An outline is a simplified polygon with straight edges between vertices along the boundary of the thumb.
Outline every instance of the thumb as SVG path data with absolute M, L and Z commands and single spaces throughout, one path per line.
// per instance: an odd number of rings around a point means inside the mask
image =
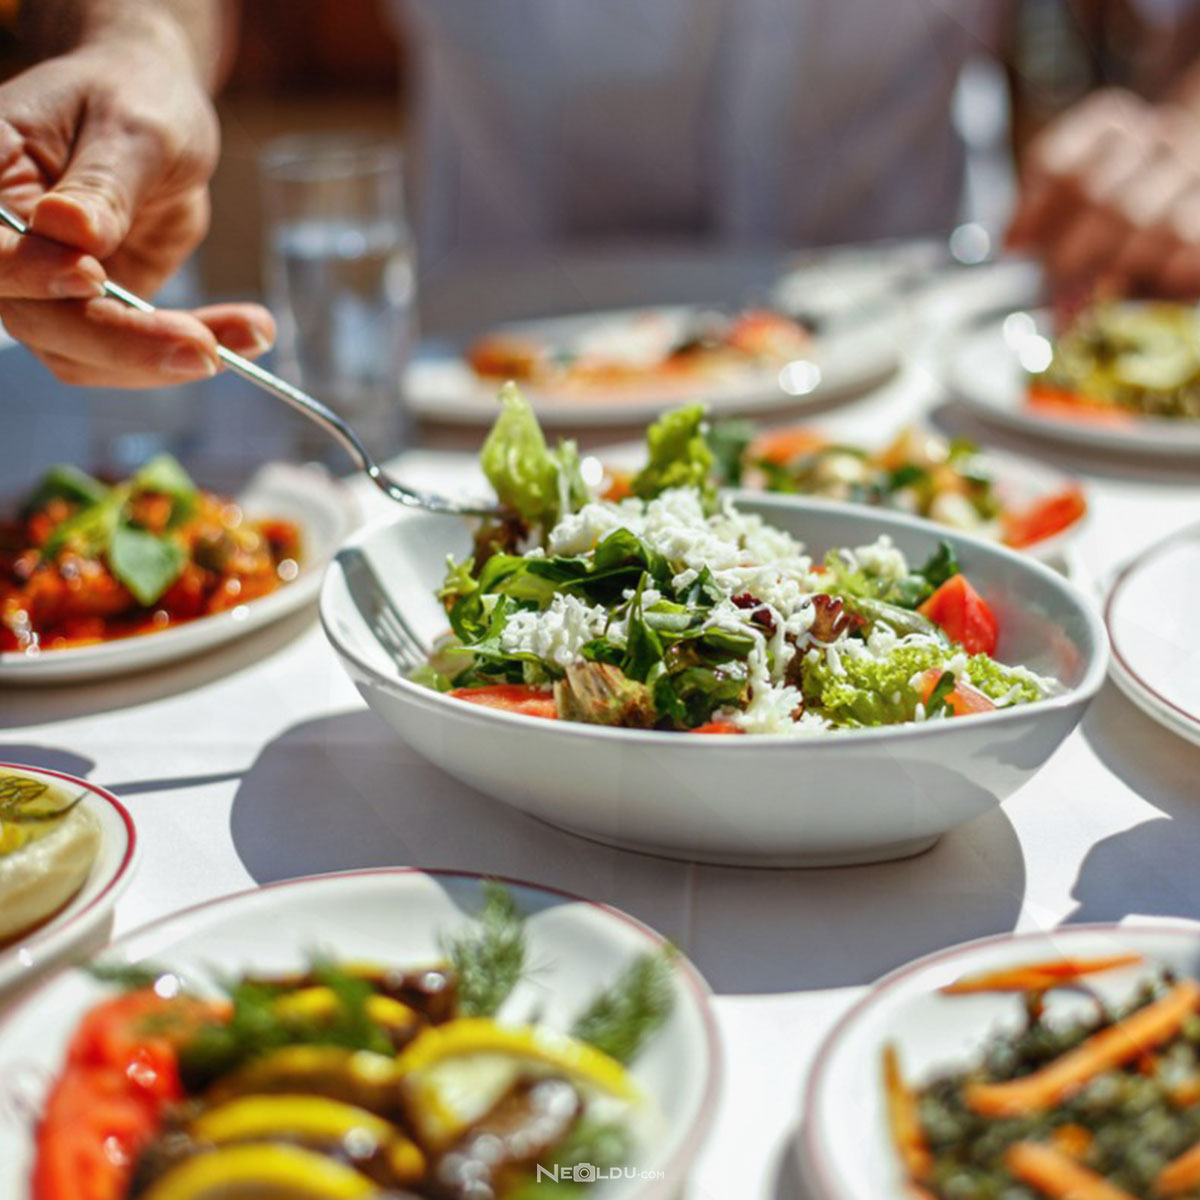
M 71 158 L 61 178 L 33 207 L 29 225 L 35 233 L 68 244 L 102 260 L 116 251 L 126 237 L 139 206 L 164 167 L 149 138 L 132 130 L 83 126 Z

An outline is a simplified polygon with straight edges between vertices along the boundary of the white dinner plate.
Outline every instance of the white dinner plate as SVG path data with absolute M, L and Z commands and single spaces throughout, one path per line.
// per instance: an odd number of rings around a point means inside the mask
M 1200 526 L 1191 526 L 1148 548 L 1120 571 L 1108 594 L 1104 611 L 1112 652 L 1109 673 L 1128 698 L 1154 719 L 1190 741 L 1200 744 L 1200 644 L 1196 632 L 1197 597 L 1200 593 Z
M 685 380 L 667 385 L 659 382 L 567 394 L 540 392 L 532 386 L 523 389 L 543 426 L 550 428 L 644 424 L 669 409 L 688 402 L 706 402 L 714 417 L 743 412 L 791 409 L 859 394 L 881 382 L 897 369 L 905 339 L 906 321 L 897 304 L 874 304 L 861 322 L 814 337 L 810 353 L 796 363 L 770 368 L 753 367 L 718 380 Z M 462 347 L 426 348 L 419 352 L 405 374 L 404 390 L 410 410 L 429 419 L 464 424 L 490 424 L 497 416 L 498 381 L 479 378 L 462 358 Z M 682 329 L 702 307 L 668 306 L 659 308 L 578 314 L 507 324 L 494 331 L 529 337 L 553 345 L 570 345 L 588 330 L 650 312 L 667 327 Z
M 1113 1003 L 1128 998 L 1139 980 L 1158 967 L 1167 966 L 1182 976 L 1200 977 L 1200 924 L 1181 922 L 1175 925 L 1143 926 L 1082 925 L 1029 935 L 1005 935 L 972 942 L 930 955 L 889 974 L 833 1028 L 819 1052 L 806 1090 L 804 1127 L 798 1143 L 800 1163 L 815 1200 L 908 1200 L 911 1196 L 887 1126 L 881 1068 L 882 1049 L 891 1042 L 896 1047 L 905 1081 L 919 1085 L 935 1073 L 977 1062 L 989 1038 L 1000 1029 L 1019 1029 L 1022 1020 L 1021 999 L 1013 994 L 942 995 L 939 989 L 966 975 L 1060 957 L 1095 958 L 1129 952 L 1142 954 L 1144 963 L 1091 976 L 1086 989 L 1074 994 L 1055 992 L 1054 1004 L 1086 1016 L 1095 1011 L 1086 997 L 1089 989 Z
M 347 490 L 319 467 L 274 463 L 261 467 L 237 498 L 249 517 L 278 517 L 295 523 L 300 529 L 303 559 L 297 578 L 267 595 L 225 611 L 154 632 L 95 644 L 45 651 L 32 655 L 17 651 L 0 653 L 0 684 L 66 683 L 109 678 L 178 661 L 214 648 L 268 625 L 310 604 L 318 594 L 323 572 L 339 545 L 360 522 L 359 509 Z
M 1200 453 L 1200 420 L 1131 416 L 1129 420 L 1112 424 L 1041 413 L 1030 408 L 1026 401 L 1029 378 L 1027 366 L 1042 367 L 1048 360 L 1051 323 L 1046 310 L 991 315 L 960 330 L 949 339 L 944 364 L 947 384 L 958 399 L 979 417 L 1028 434 L 1084 448 L 1176 457 Z
M 446 937 L 460 933 L 482 906 L 481 877 L 467 873 L 396 868 L 337 874 L 275 884 L 203 904 L 151 924 L 113 944 L 103 961 L 168 967 L 193 986 L 210 986 L 214 971 L 284 972 L 303 966 L 319 950 L 343 959 L 414 966 L 444 959 Z M 675 1003 L 671 1016 L 630 1069 L 635 1079 L 661 1113 L 661 1134 L 638 1167 L 660 1177 L 595 1184 L 596 1200 L 666 1200 L 681 1193 L 688 1168 L 700 1148 L 715 1107 L 721 1062 L 709 990 L 695 968 L 680 954 L 674 974 Z M 503 881 L 527 916 L 528 961 L 537 967 L 526 974 L 500 1011 L 502 1018 L 563 1028 L 639 954 L 663 948 L 662 937 L 615 908 L 529 884 Z M 106 993 L 105 987 L 81 970 L 63 973 L 25 999 L 0 1029 L 0 1194 L 8 1200 L 26 1200 L 33 1155 L 33 1127 L 72 1033 L 82 1015 Z
M 26 980 L 89 939 L 100 928 L 131 879 L 138 855 L 137 839 L 133 821 L 126 809 L 112 794 L 94 784 L 59 772 L 17 764 L 0 763 L 0 769 L 40 778 L 73 796 L 85 793 L 81 805 L 97 820 L 101 832 L 100 847 L 90 872 L 82 887 L 60 911 L 33 931 L 0 946 L 0 993 L 21 981 Z

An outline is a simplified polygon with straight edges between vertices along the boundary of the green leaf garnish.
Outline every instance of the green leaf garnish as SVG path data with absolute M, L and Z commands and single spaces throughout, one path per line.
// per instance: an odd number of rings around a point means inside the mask
M 150 963 L 127 964 L 115 963 L 86 963 L 82 969 L 96 981 L 111 985 L 125 991 L 135 991 L 154 986 L 164 976 L 174 974 L 168 970 Z
M 656 953 L 648 953 L 638 957 L 614 984 L 596 997 L 571 1028 L 573 1036 L 594 1046 L 619 1062 L 628 1063 L 637 1055 L 652 1034 L 660 1028 L 670 1016 L 674 1001 L 673 981 L 674 951 L 669 948 Z
M 929 584 L 934 591 L 951 578 L 961 572 L 954 549 L 948 541 L 940 540 L 938 549 L 923 565 L 918 572 Z
M 152 533 L 121 522 L 113 531 L 108 549 L 108 562 L 114 576 L 130 591 L 140 604 L 148 606 L 156 602 L 179 577 L 187 561 L 187 554 L 183 547 L 170 537 Z
M 525 922 L 510 892 L 501 884 L 491 880 L 483 882 L 484 906 L 477 930 L 448 942 L 447 955 L 458 978 L 459 1006 L 465 1016 L 492 1016 L 508 996 L 524 972 L 526 952 Z
M 26 515 L 42 510 L 51 500 L 60 499 L 83 506 L 89 506 L 100 503 L 110 490 L 101 482 L 78 468 L 69 464 L 61 464 L 50 468 L 32 493 L 28 496 L 23 505 L 23 511 Z

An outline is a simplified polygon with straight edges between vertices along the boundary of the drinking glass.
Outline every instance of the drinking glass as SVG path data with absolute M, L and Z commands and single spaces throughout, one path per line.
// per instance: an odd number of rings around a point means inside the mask
M 395 451 L 403 442 L 403 423 L 399 381 L 411 345 L 414 284 L 411 238 L 405 217 L 401 154 L 397 146 L 361 135 L 343 134 L 289 136 L 267 144 L 260 159 L 265 218 L 265 272 L 267 300 L 279 321 L 278 366 L 283 373 L 354 423 L 376 456 Z M 297 428 L 299 447 L 303 455 L 345 465 L 324 435 L 306 424 Z

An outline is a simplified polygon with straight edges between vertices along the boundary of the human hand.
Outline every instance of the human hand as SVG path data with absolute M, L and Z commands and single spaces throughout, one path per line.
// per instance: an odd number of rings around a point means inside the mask
M 218 156 L 219 138 L 216 117 L 179 36 L 164 28 L 136 40 L 103 37 L 34 67 L 0 87 L 0 200 L 26 218 L 36 237 L 0 231 L 0 319 L 12 336 L 25 343 L 63 382 L 114 387 L 160 386 L 213 375 L 218 368 L 217 343 L 252 356 L 268 348 L 275 336 L 271 315 L 257 305 L 227 304 L 194 310 L 141 313 L 102 296 L 101 284 L 108 275 L 137 293 L 150 296 L 194 249 L 208 229 L 207 182 Z
M 1094 93 L 1047 127 L 1031 145 L 1023 163 L 1019 204 L 1007 236 L 1008 246 L 1040 255 L 1053 289 L 1059 294 L 1130 293 L 1184 298 L 1200 296 L 1200 127 L 1193 116 L 1181 107 L 1153 105 L 1129 93 L 1113 90 Z

